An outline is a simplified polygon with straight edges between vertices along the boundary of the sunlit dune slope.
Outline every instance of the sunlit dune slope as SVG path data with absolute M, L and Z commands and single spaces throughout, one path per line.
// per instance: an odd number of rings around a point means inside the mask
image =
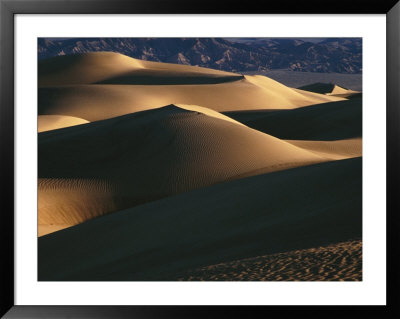
M 318 141 L 296 140 L 285 140 L 288 142 L 303 149 L 313 152 L 318 155 L 331 158 L 336 160 L 349 158 L 358 157 L 362 156 L 362 138 L 356 138 L 352 139 L 346 139 L 334 141 Z
M 60 230 L 73 226 L 72 224 L 42 224 L 38 226 L 38 231 L 37 229 L 38 234 L 38 238 L 39 237 L 52 233 L 53 233 Z
M 340 98 L 321 95 L 309 97 L 308 93 L 302 94 L 294 89 L 287 88 L 280 92 L 263 88 L 248 81 L 249 75 L 243 80 L 221 84 L 185 85 L 92 85 L 67 86 L 39 89 L 39 114 L 59 114 L 80 117 L 90 121 L 100 120 L 135 112 L 146 110 L 170 104 L 181 104 L 200 105 L 218 111 L 265 109 L 290 109 L 308 105 L 336 101 Z
M 188 106 L 191 110 L 172 105 L 161 108 L 111 119 L 39 134 L 39 224 L 62 224 L 73 225 L 103 214 L 189 190 L 237 178 L 330 160 L 330 158 L 323 157 L 242 125 L 213 111 L 207 111 L 200 107 Z
M 291 140 L 334 140 L 354 138 L 362 136 L 362 99 L 356 97 L 355 99 L 331 103 L 327 103 L 300 108 L 292 110 L 266 111 L 240 112 L 227 112 L 226 115 L 244 124 L 257 130 L 262 131 L 282 139 Z
M 80 118 L 62 115 L 39 115 L 38 118 L 38 132 L 42 132 L 72 126 L 89 123 L 88 121 Z
M 86 222 L 39 238 L 39 280 L 166 280 L 174 278 L 186 270 L 246 258 L 340 242 L 361 236 L 362 225 L 361 168 L 361 158 L 357 158 L 314 165 L 260 175 L 220 184 L 170 197 L 130 209 L 103 216 Z
M 38 132 L 42 132 L 72 126 L 89 123 L 89 121 L 84 120 L 80 118 L 68 116 L 60 115 L 38 115 Z M 220 113 L 210 109 L 195 105 L 176 104 L 176 106 L 190 111 L 199 112 L 209 116 L 229 121 L 236 124 L 243 125 L 243 124 L 232 119 Z
M 330 94 L 335 95 L 348 94 L 361 93 L 358 91 L 356 91 L 341 87 L 335 84 Z
M 308 105 L 343 100 L 342 98 L 312 93 L 290 88 L 264 76 L 249 76 L 196 67 L 137 60 L 115 53 L 89 53 L 84 55 L 70 56 L 62 56 L 41 62 L 39 66 L 39 115 L 65 115 L 77 117 L 90 121 L 95 121 L 172 104 L 179 104 L 200 105 L 218 111 L 261 109 L 290 109 Z
M 239 74 L 192 66 L 146 61 L 132 58 L 118 53 L 110 52 L 93 52 L 80 54 L 54 57 L 46 60 L 40 61 L 38 66 L 39 80 L 39 87 L 67 85 L 104 83 L 105 84 L 167 84 L 194 83 L 216 83 L 237 80 L 244 77 Z
M 317 82 L 319 83 L 315 83 L 298 88 L 304 91 L 308 91 L 316 93 L 325 94 L 329 96 L 333 96 L 346 98 L 350 99 L 351 98 L 359 97 L 361 96 L 361 92 L 345 88 L 340 86 L 336 84 L 328 83 L 323 83 Z

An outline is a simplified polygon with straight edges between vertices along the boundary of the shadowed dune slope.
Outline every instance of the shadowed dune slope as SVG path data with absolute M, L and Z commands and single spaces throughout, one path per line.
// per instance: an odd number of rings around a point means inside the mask
M 240 112 L 225 112 L 226 115 L 246 125 L 255 129 L 272 135 L 282 139 L 291 140 L 334 140 L 354 138 L 362 136 L 362 100 L 359 98 L 350 100 L 338 102 L 320 104 L 291 110 Z
M 323 94 L 340 94 L 355 93 L 359 93 L 359 91 L 356 91 L 345 88 L 335 84 L 329 83 L 323 83 L 319 82 L 300 87 L 297 89 Z
M 290 109 L 308 105 L 343 100 L 343 98 L 323 95 L 290 88 L 264 76 L 245 76 L 237 74 L 196 67 L 138 60 L 116 53 L 105 52 L 68 56 L 62 56 L 40 62 L 39 69 L 39 115 L 64 115 L 78 117 L 92 122 L 131 113 L 159 107 L 170 104 L 178 104 L 199 105 L 218 111 L 261 109 Z
M 39 115 L 38 118 L 38 132 L 42 132 L 72 126 L 89 123 L 88 121 L 80 118 L 68 116 L 60 115 Z
M 299 89 L 316 93 L 324 94 L 328 93 L 332 93 L 333 90 L 335 86 L 335 84 L 329 83 L 324 83 L 319 82 L 315 83 L 302 86 L 297 89 Z
M 48 234 L 53 233 L 60 230 L 73 226 L 73 224 L 40 224 L 42 225 L 38 225 L 38 237 L 40 237 Z
M 167 196 L 225 181 L 266 172 L 269 172 L 331 160 L 271 136 L 247 127 L 213 111 L 207 111 L 202 107 L 189 106 L 190 110 L 171 105 L 161 108 L 127 115 L 111 119 L 39 134 L 39 224 L 45 225 L 58 224 L 73 225 L 94 217 L 161 198 Z
M 190 269 L 246 258 L 340 242 L 361 236 L 362 222 L 362 185 L 361 158 L 356 158 L 302 167 L 245 178 L 189 192 L 97 218 L 75 226 L 39 238 L 39 280 L 169 280 Z
M 353 240 L 326 246 L 293 251 L 239 260 L 205 267 L 190 271 L 177 279 L 181 281 L 218 281 L 222 280 L 229 281 L 362 281 L 362 240 Z

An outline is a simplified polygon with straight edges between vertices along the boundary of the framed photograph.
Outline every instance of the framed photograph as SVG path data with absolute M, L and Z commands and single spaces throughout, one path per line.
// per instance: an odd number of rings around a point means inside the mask
M 379 318 L 399 316 L 395 243 L 399 243 L 397 218 L 399 109 L 400 4 L 395 1 L 339 1 L 329 4 L 312 1 L 235 5 L 207 2 L 196 5 L 181 1 L 78 0 L 74 1 L 0 1 L 1 31 L 0 107 L 2 208 L 1 314 L 6 318 L 121 318 L 205 317 L 210 314 L 230 318 L 235 312 L 250 317 L 256 310 L 270 316 L 294 315 L 304 317 L 326 315 L 349 317 L 374 313 Z

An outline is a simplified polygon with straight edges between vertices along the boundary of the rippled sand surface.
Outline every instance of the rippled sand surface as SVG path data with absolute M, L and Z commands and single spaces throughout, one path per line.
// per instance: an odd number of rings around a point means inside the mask
M 293 251 L 269 255 L 246 259 L 204 267 L 194 270 L 179 278 L 179 280 L 198 281 L 298 281 L 362 281 L 362 240 L 353 240 L 327 246 Z

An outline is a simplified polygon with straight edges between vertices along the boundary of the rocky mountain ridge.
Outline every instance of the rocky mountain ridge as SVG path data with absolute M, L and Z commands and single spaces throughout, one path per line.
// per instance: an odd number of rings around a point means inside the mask
M 244 73 L 257 71 L 262 72 L 279 69 L 304 72 L 343 73 L 353 74 L 362 73 L 362 38 L 332 38 L 324 39 L 316 43 L 298 38 L 286 38 L 282 39 L 268 38 L 131 38 L 86 38 L 52 39 L 38 38 L 38 56 L 39 60 L 55 56 L 98 51 L 109 51 L 118 52 L 134 58 L 152 61 L 192 65 L 234 72 Z

